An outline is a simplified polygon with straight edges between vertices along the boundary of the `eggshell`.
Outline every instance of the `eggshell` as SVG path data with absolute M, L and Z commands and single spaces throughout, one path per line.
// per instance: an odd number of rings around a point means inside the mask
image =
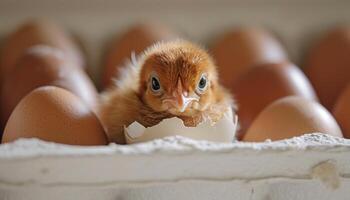
M 45 86 L 34 90 L 22 99 L 11 115 L 6 125 L 2 141 L 4 143 L 10 142 L 20 138 L 37 138 L 48 141 L 66 144 L 79 145 L 103 145 L 107 144 L 106 136 L 100 122 L 92 111 L 76 96 L 64 89 L 52 86 Z
M 306 99 L 302 97 L 290 96 L 275 101 L 263 110 L 254 121 L 242 140 L 245 141 L 250 141 L 259 142 L 267 140 L 265 139 L 278 140 L 285 139 L 309 133 L 321 133 L 328 134 L 339 137 L 342 137 L 342 133 L 337 123 L 331 114 L 323 106 L 316 102 Z
M 350 27 L 340 27 L 331 31 L 319 40 L 309 53 L 306 60 L 305 72 L 313 85 L 320 99 L 320 102 L 331 111 L 337 98 L 350 80 Z
M 85 66 L 83 56 L 79 49 L 70 36 L 60 27 L 52 22 L 44 20 L 33 20 L 25 23 L 19 26 L 17 30 L 10 34 L 6 40 L 2 51 L 1 62 L 1 76 L 6 76 L 13 68 L 18 60 L 26 50 L 28 48 L 35 45 L 42 44 L 50 46 L 61 49 L 66 55 L 66 59 L 72 60 L 74 62 L 79 66 Z
M 283 48 L 276 38 L 264 29 L 253 27 L 245 27 L 230 31 L 216 41 L 211 50 L 218 67 L 221 81 L 226 87 L 230 88 L 234 83 L 234 82 L 251 69 L 256 67 L 263 63 L 279 62 L 287 60 L 287 56 Z
M 95 110 L 97 105 L 97 101 L 98 93 L 92 82 L 86 74 L 81 68 L 76 66 L 77 64 L 66 59 L 65 54 L 60 49 L 56 49 L 48 46 L 39 45 L 31 48 L 22 56 L 12 71 L 10 75 L 6 76 L 3 83 L 1 93 L 1 116 L 3 124 L 5 123 L 15 107 L 24 96 L 34 89 L 41 86 L 50 85 L 56 86 L 67 89 L 79 97 L 91 108 Z
M 125 33 L 121 36 L 115 39 L 112 43 L 105 57 L 104 64 L 104 68 L 102 80 L 102 87 L 105 88 L 109 86 L 113 83 L 113 78 L 117 77 L 118 73 L 119 67 L 123 66 L 131 57 L 132 53 L 134 52 L 136 56 L 149 46 L 159 41 L 168 40 L 178 37 L 167 28 L 157 24 L 146 23 L 137 25 L 131 28 Z
M 225 114 L 223 118 L 218 121 L 214 124 L 209 121 L 205 121 L 201 123 L 195 127 L 188 127 L 184 126 L 183 121 L 177 117 L 165 119 L 158 124 L 154 126 L 146 128 L 137 122 L 133 123 L 124 129 L 126 141 L 129 144 L 141 142 L 145 142 L 151 140 L 164 137 L 178 135 L 198 140 L 206 140 L 216 142 L 222 142 L 229 143 L 233 141 L 235 136 L 236 129 L 237 123 L 237 116 L 234 123 L 232 109 L 228 109 L 229 111 Z
M 336 103 L 333 110 L 333 114 L 340 126 L 343 132 L 344 137 L 350 139 L 350 81 L 348 85 L 346 88 L 341 94 Z
M 311 100 L 317 100 L 314 90 L 306 77 L 300 69 L 293 64 L 286 62 L 276 64 L 263 64 L 256 67 L 238 80 L 232 88 L 234 96 L 238 105 L 238 114 L 240 125 L 240 130 L 237 138 L 241 138 L 242 136 L 255 118 L 267 105 L 280 98 L 293 95 L 301 96 Z

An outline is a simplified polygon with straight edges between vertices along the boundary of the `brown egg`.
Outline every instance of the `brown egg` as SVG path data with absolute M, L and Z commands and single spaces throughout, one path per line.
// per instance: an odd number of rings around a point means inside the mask
M 311 50 L 306 60 L 305 72 L 313 85 L 320 99 L 320 102 L 331 111 L 339 94 L 346 86 L 350 79 L 350 27 L 341 27 L 336 29 L 335 29 L 324 36 Z
M 19 28 L 9 35 L 5 42 L 2 52 L 1 59 L 1 75 L 6 76 L 12 69 L 19 58 L 26 50 L 28 48 L 35 45 L 42 44 L 62 49 L 65 54 L 65 56 L 68 60 L 68 58 L 74 62 L 79 66 L 85 66 L 84 60 L 82 54 L 76 45 L 66 32 L 57 25 L 51 22 L 43 20 L 32 20 L 34 21 L 29 21 L 19 26 Z
M 300 136 L 307 133 L 321 133 L 328 134 L 339 137 L 342 137 L 342 133 L 337 123 L 331 114 L 323 106 L 316 102 L 306 99 L 302 97 L 290 96 L 275 101 L 263 110 L 254 121 L 242 140 L 245 141 L 250 141 L 259 142 L 267 140 L 265 139 L 278 140 L 285 139 L 297 136 Z
M 13 141 L 19 138 L 37 138 L 48 141 L 66 144 L 79 145 L 103 145 L 107 144 L 106 136 L 100 122 L 94 113 L 78 98 L 67 90 L 52 86 L 45 86 L 34 90 L 22 99 L 11 115 L 6 125 L 2 141 L 4 143 Z
M 313 100 L 318 100 L 311 85 L 301 70 L 293 64 L 286 62 L 276 64 L 263 64 L 256 67 L 245 75 L 240 78 L 232 88 L 233 93 L 238 105 L 238 116 L 241 128 L 237 136 L 240 139 L 255 118 L 267 105 L 280 98 L 293 95 L 301 96 Z
M 280 62 L 288 59 L 287 58 L 286 54 L 280 43 L 268 32 L 262 29 L 256 28 L 250 28 L 242 28 L 229 32 L 219 39 L 214 45 L 211 50 L 215 60 L 219 68 L 220 79 L 224 86 L 230 88 L 236 80 L 246 73 L 252 68 L 259 66 L 259 64 L 266 63 Z
M 113 78 L 117 77 L 118 73 L 119 67 L 123 66 L 131 57 L 132 51 L 137 55 L 141 52 L 146 48 L 156 42 L 176 38 L 177 36 L 168 29 L 164 27 L 154 24 L 141 24 L 135 26 L 130 29 L 120 37 L 117 38 L 111 45 L 105 57 L 104 64 L 104 68 L 102 80 L 102 87 L 105 88 L 111 85 Z
M 67 89 L 79 97 L 91 108 L 95 111 L 97 104 L 97 100 L 98 94 L 96 89 L 92 82 L 87 75 L 77 64 L 65 59 L 64 53 L 59 49 L 57 49 L 47 46 L 38 45 L 31 48 L 22 56 L 10 74 L 11 75 L 6 76 L 3 83 L 1 93 L 1 113 L 2 123 L 5 124 L 12 111 L 22 98 L 34 89 L 41 86 L 50 85 L 56 86 Z
M 348 84 L 348 85 L 344 91 L 341 94 L 336 102 L 336 103 L 333 110 L 333 114 L 340 126 L 343 132 L 344 137 L 350 139 L 350 84 Z

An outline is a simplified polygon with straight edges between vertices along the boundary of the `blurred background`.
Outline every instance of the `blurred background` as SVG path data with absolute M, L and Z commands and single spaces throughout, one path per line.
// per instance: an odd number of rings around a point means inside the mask
M 338 136 L 342 135 L 337 123 L 341 126 L 345 137 L 350 138 L 349 114 L 350 84 L 350 1 L 346 0 L 215 0 L 155 0 L 151 1 L 141 0 L 118 1 L 114 0 L 58 0 L 54 1 L 40 0 L 0 0 L 0 45 L 1 49 L 0 66 L 2 126 L 4 126 L 15 108 L 23 97 L 37 87 L 48 85 L 52 85 L 67 89 L 85 101 L 98 116 L 100 108 L 99 92 L 114 86 L 114 82 L 120 70 L 133 53 L 138 56 L 143 50 L 157 41 L 182 38 L 198 43 L 205 47 L 213 57 L 216 63 L 220 77 L 220 82 L 231 92 L 239 108 L 237 113 L 240 124 L 239 140 L 254 127 L 254 122 L 263 117 L 262 128 L 256 128 L 258 134 L 253 135 L 250 141 L 258 141 L 256 135 L 267 130 L 266 123 L 271 123 L 270 134 L 276 131 L 276 137 L 270 135 L 259 139 L 282 139 L 306 133 L 317 132 L 332 134 Z M 286 111 L 281 112 L 281 116 L 267 117 L 262 114 L 275 101 L 290 96 L 298 96 L 308 100 L 285 100 L 290 107 L 298 111 L 303 110 L 302 117 Z M 284 118 L 287 125 L 280 129 L 276 129 L 276 121 Z M 78 66 L 78 70 L 63 65 Z M 299 127 L 298 131 L 293 131 L 295 127 Z M 300 118 L 300 122 L 293 121 Z M 304 122 L 310 123 L 307 127 Z
M 155 21 L 172 29 L 191 39 L 207 46 L 211 44 L 216 37 L 232 27 L 243 25 L 255 25 L 262 26 L 275 34 L 287 50 L 290 60 L 300 66 L 302 57 L 307 46 L 326 30 L 336 25 L 345 23 L 350 21 L 350 1 L 344 0 L 252 0 L 181 0 L 174 1 L 168 0 L 130 0 L 126 1 L 106 0 L 29 0 L 25 1 L 15 0 L 0 0 L 0 41 L 20 24 L 31 18 L 45 17 L 62 25 L 78 37 L 86 51 L 90 69 L 96 82 L 99 67 L 106 44 L 114 37 L 125 32 L 127 28 L 137 23 L 148 21 Z

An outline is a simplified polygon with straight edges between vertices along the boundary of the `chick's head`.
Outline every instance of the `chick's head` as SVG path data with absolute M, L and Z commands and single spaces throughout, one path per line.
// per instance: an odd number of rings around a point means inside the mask
M 140 74 L 140 84 L 139 92 L 142 99 L 149 107 L 158 112 L 168 112 L 174 115 L 183 116 L 188 116 L 206 109 L 215 98 L 215 89 L 218 84 L 216 67 L 210 55 L 203 49 L 189 42 L 181 40 L 167 42 L 161 42 L 151 47 L 145 51 L 143 62 Z

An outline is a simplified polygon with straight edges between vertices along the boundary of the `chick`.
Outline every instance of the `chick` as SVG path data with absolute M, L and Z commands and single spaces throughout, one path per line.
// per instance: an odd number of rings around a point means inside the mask
M 123 70 L 119 79 L 116 79 L 116 84 L 102 94 L 101 109 L 101 119 L 106 129 L 110 142 L 115 142 L 121 144 L 125 144 L 125 139 L 123 131 L 125 127 L 136 121 L 146 127 L 149 127 L 157 124 L 164 119 L 176 116 L 182 120 L 186 126 L 194 126 L 206 119 L 208 119 L 214 122 L 222 118 L 224 114 L 229 108 L 235 110 L 235 104 L 229 92 L 219 84 L 217 69 L 210 55 L 204 50 L 198 46 L 187 41 L 181 40 L 174 40 L 176 41 L 160 42 L 155 44 L 144 51 L 142 55 L 137 58 L 133 55 L 130 63 Z

